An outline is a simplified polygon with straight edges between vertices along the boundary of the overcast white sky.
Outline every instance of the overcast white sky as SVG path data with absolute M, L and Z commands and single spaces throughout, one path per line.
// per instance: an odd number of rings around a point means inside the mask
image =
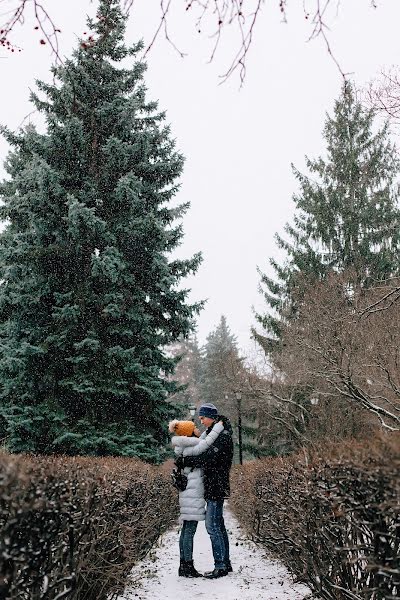
M 196 277 L 188 279 L 193 299 L 209 299 L 198 323 L 198 335 L 202 343 L 224 313 L 243 350 L 251 349 L 250 328 L 254 321 L 252 306 L 262 310 L 263 303 L 258 292 L 259 278 L 255 267 L 269 271 L 268 258 L 277 254 L 274 238 L 293 214 L 292 194 L 297 190 L 290 163 L 303 169 L 305 153 L 313 158 L 323 152 L 322 130 L 326 111 L 330 111 L 342 84 L 340 73 L 328 54 L 322 40 L 307 42 L 310 31 L 304 19 L 301 0 L 290 0 L 287 24 L 282 23 L 277 1 L 269 0 L 259 20 L 248 59 L 246 85 L 239 91 L 239 79 L 234 75 L 225 85 L 219 85 L 218 75 L 227 67 L 237 47 L 231 36 L 223 42 L 214 64 L 207 64 L 210 42 L 196 33 L 193 18 L 179 6 L 170 17 L 170 32 L 177 46 L 190 54 L 183 60 L 161 36 L 149 55 L 146 80 L 149 99 L 158 99 L 160 108 L 165 109 L 180 151 L 187 157 L 179 201 L 191 201 L 191 208 L 184 220 L 185 240 L 179 252 L 186 257 L 201 249 L 204 261 Z M 396 0 L 378 0 L 378 9 L 373 9 L 369 0 L 342 3 L 338 16 L 333 12 L 330 37 L 332 48 L 343 69 L 361 86 L 376 76 L 382 67 L 396 64 L 400 55 L 400 2 Z M 45 47 L 41 46 L 29 21 L 17 36 L 24 51 L 18 54 L 0 53 L 0 72 L 2 92 L 0 96 L 0 122 L 15 129 L 32 109 L 28 102 L 28 96 L 36 78 L 48 80 L 51 59 Z M 61 30 L 61 54 L 69 55 L 77 39 L 86 30 L 85 15 L 94 13 L 96 3 L 89 0 L 47 0 L 47 4 Z M 136 0 L 128 29 L 128 41 L 136 41 L 140 36 L 150 41 L 159 21 L 159 0 Z M 4 160 L 7 150 L 5 142 L 0 140 L 0 162 Z M 34 123 L 38 117 L 34 114 L 29 117 Z

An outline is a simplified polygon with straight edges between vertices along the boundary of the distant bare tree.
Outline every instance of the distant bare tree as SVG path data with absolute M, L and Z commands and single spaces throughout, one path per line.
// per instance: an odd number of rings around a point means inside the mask
M 258 377 L 255 373 L 248 378 L 249 389 L 248 396 L 251 400 L 252 409 L 257 416 L 259 428 L 259 439 L 261 443 L 269 447 L 272 453 L 281 454 L 286 454 L 302 447 L 319 447 L 324 440 L 336 441 L 352 438 L 359 438 L 371 431 L 373 427 L 372 419 L 367 416 L 358 406 L 352 405 L 338 395 L 327 398 L 313 388 L 308 378 L 300 379 L 297 375 L 293 378 L 291 372 L 285 373 L 277 371 L 266 377 Z
M 366 97 L 368 104 L 386 117 L 389 117 L 396 125 L 400 125 L 400 71 L 396 68 L 383 70 L 378 78 L 374 81 L 370 83 L 366 90 Z
M 352 283 L 351 274 L 331 275 L 326 281 L 311 287 L 302 303 L 296 320 L 288 325 L 284 337 L 284 350 L 280 359 L 280 367 L 288 379 L 294 384 L 310 387 L 316 396 L 325 400 L 346 399 L 355 406 L 378 418 L 383 428 L 390 430 L 400 430 L 400 322 L 398 318 L 399 280 L 394 279 L 374 289 L 360 290 Z
M 187 412 L 189 403 L 198 406 L 201 402 L 200 381 L 201 377 L 202 359 L 196 335 L 192 335 L 187 339 L 182 339 L 176 342 L 168 349 L 172 356 L 180 359 L 175 369 L 174 374 L 169 377 L 170 381 L 174 381 L 178 385 L 180 389 L 171 395 L 169 399 L 173 402 L 181 405 Z

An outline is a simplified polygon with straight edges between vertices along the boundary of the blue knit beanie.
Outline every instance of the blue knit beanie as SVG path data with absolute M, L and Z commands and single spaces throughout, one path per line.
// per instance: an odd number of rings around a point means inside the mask
M 219 413 L 217 408 L 214 404 L 210 403 L 206 403 L 201 406 L 198 413 L 199 417 L 207 417 L 212 419 L 216 419 L 217 418 Z

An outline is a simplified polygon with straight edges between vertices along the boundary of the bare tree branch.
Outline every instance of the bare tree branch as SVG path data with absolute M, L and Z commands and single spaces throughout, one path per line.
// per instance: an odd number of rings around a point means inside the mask
M 170 37 L 168 32 L 167 17 L 169 11 L 171 6 L 171 0 L 169 0 L 166 4 L 164 0 L 160 0 L 160 7 L 162 15 L 160 22 L 156 31 L 150 43 L 145 51 L 144 55 L 145 57 L 152 48 L 158 37 L 162 28 L 164 31 L 164 36 L 167 41 L 182 58 L 186 55 L 177 47 Z
M 378 112 L 389 118 L 396 125 L 400 125 L 400 74 L 396 66 L 393 68 L 381 71 L 380 75 L 375 81 L 371 82 L 365 91 L 365 96 L 367 104 Z
M 56 25 L 50 13 L 47 9 L 45 3 L 39 0 L 19 0 L 14 3 L 14 8 L 3 13 L 4 21 L 0 23 L 0 45 L 10 52 L 21 51 L 21 48 L 12 43 L 10 37 L 14 29 L 18 25 L 24 25 L 26 18 L 28 9 L 32 8 L 32 13 L 35 24 L 34 29 L 43 35 L 39 40 L 40 45 L 48 45 L 57 62 L 61 61 L 59 50 L 59 40 L 58 35 L 62 32 Z M 0 7 L 3 5 L 5 0 L 0 0 Z
M 265 0 L 186 0 L 180 9 L 193 14 L 195 31 L 204 34 L 213 41 L 209 57 L 209 63 L 214 60 L 221 45 L 228 36 L 228 31 L 236 35 L 236 49 L 233 50 L 230 65 L 221 76 L 221 83 L 226 82 L 235 72 L 239 73 L 240 82 L 242 86 L 246 76 L 246 65 L 249 52 L 253 43 L 257 24 L 265 4 Z M 3 14 L 4 20 L 0 19 L 0 44 L 10 52 L 21 51 L 12 41 L 12 33 L 16 26 L 25 24 L 29 10 L 36 24 L 34 28 L 42 34 L 39 43 L 49 47 L 57 62 L 61 61 L 59 51 L 59 36 L 60 30 L 56 25 L 47 6 L 49 0 L 11 0 L 12 8 Z M 332 48 L 329 36 L 330 7 L 336 4 L 336 11 L 339 11 L 340 4 L 339 0 L 309 0 L 310 7 L 303 6 L 304 19 L 310 23 L 311 31 L 309 40 L 320 38 L 324 41 L 328 54 L 334 62 L 342 77 L 346 76 Z M 182 58 L 186 55 L 178 46 L 169 33 L 168 24 L 172 18 L 171 7 L 178 4 L 178 0 L 159 0 L 160 18 L 152 38 L 144 54 L 150 51 L 161 34 Z M 123 11 L 127 16 L 132 12 L 137 0 L 119 0 Z M 286 11 L 288 0 L 275 0 L 277 7 L 281 14 L 283 22 L 287 21 Z M 397 113 L 399 109 L 397 94 L 391 106 Z M 0 0 L 0 7 L 5 6 L 6 0 Z M 375 2 L 370 2 L 371 6 L 375 8 Z M 392 87 L 395 83 L 388 81 Z M 380 98 L 383 107 L 385 102 Z
M 287 324 L 284 336 L 284 350 L 280 358 L 279 366 L 293 385 L 309 386 L 322 393 L 336 392 L 338 398 L 346 398 L 367 412 L 376 416 L 384 428 L 391 431 L 400 430 L 400 327 L 396 302 L 399 297 L 399 280 L 395 278 L 375 288 L 354 290 L 354 296 L 350 301 L 345 291 L 346 281 L 351 274 L 331 275 L 327 280 L 309 289 L 302 302 L 296 320 Z

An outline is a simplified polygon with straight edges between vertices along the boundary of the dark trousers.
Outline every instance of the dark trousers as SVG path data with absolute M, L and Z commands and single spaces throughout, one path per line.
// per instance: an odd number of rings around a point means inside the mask
M 224 499 L 220 500 L 207 500 L 205 524 L 206 528 L 211 540 L 213 555 L 216 570 L 225 568 L 230 559 L 229 545 L 229 541 L 223 517 L 223 509 Z
M 193 561 L 193 539 L 198 525 L 198 521 L 183 521 L 179 540 L 180 556 L 181 561 Z

